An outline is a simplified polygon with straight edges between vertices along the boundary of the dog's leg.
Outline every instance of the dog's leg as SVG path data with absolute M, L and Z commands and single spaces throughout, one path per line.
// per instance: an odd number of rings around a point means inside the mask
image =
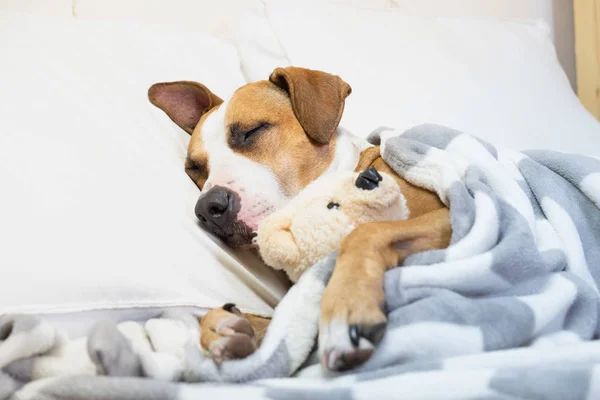
M 221 308 L 217 308 L 210 311 L 200 319 L 201 334 L 200 339 L 201 345 L 206 354 L 210 355 L 215 362 L 219 363 L 225 360 L 238 359 L 244 358 L 253 353 L 261 342 L 270 321 L 269 318 L 257 316 L 249 314 L 242 314 L 233 304 L 227 304 Z
M 383 278 L 385 271 L 396 266 L 411 254 L 427 250 L 446 248 L 449 243 L 451 232 L 449 212 L 446 207 L 412 219 L 401 221 L 368 223 L 357 227 L 342 243 L 334 272 L 321 300 L 321 314 L 319 338 L 319 352 L 323 366 L 330 370 L 344 370 L 360 365 L 370 357 L 374 348 L 383 337 L 387 320 L 384 310 Z

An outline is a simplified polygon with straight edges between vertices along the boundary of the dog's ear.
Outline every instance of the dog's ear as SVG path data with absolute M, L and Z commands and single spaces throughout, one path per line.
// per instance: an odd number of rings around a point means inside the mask
M 202 116 L 212 108 L 222 103 L 222 99 L 212 93 L 210 90 L 200 83 L 187 81 L 177 81 L 175 82 L 169 82 L 157 83 L 151 86 L 148 91 L 148 97 L 151 103 L 162 110 L 179 126 L 187 132 L 191 134 Z
M 327 144 L 335 132 L 343 113 L 346 98 L 351 92 L 351 87 L 338 76 L 323 72 L 296 67 L 276 68 L 270 76 L 269 80 L 276 85 L 287 91 L 290 97 L 294 113 L 307 135 L 319 144 Z

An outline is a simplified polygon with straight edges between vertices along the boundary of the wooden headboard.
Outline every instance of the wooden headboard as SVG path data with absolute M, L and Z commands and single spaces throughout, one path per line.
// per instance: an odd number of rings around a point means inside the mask
M 600 119 L 600 0 L 574 0 L 575 33 L 576 49 L 577 80 L 578 94 L 579 98 L 584 105 L 596 118 Z

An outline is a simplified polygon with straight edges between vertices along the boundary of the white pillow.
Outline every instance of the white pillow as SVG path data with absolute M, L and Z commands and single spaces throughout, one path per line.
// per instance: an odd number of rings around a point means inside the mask
M 203 32 L 226 40 L 230 39 L 231 26 L 237 21 L 239 9 L 256 7 L 261 5 L 261 0 L 166 0 L 76 0 L 74 4 L 74 13 L 77 19 L 100 19 L 157 22 L 174 26 L 181 30 Z
M 547 25 L 541 22 L 523 22 L 501 19 L 468 17 L 442 18 L 405 16 L 402 9 L 360 9 L 338 5 L 307 7 L 266 0 L 265 10 L 247 15 L 241 20 L 236 41 L 246 78 L 251 81 L 266 79 L 274 67 L 292 65 L 327 71 L 339 75 L 353 87 L 353 94 L 347 99 L 342 124 L 355 133 L 364 136 L 377 127 L 385 125 L 402 129 L 426 122 L 442 124 L 477 135 L 498 145 L 519 149 L 546 148 L 571 152 L 596 152 L 600 145 L 600 125 L 580 104 L 557 60 Z
M 0 13 L 0 240 L 1 245 L 0 314 L 8 312 L 49 313 L 139 307 L 190 306 L 205 309 L 233 301 L 247 311 L 268 315 L 287 287 L 272 270 L 243 254 L 234 255 L 199 229 L 193 210 L 199 191 L 182 170 L 188 136 L 147 100 L 147 89 L 153 82 L 173 80 L 199 80 L 224 97 L 243 83 L 235 48 L 202 34 L 182 33 L 150 27 L 104 22 L 80 22 Z
M 72 17 L 75 0 L 0 0 L 0 10 L 16 12 L 23 12 L 38 15 L 68 17 L 66 18 Z
M 552 23 L 553 15 L 553 6 L 551 1 L 543 0 L 504 0 L 500 1 L 464 0 L 391 0 L 393 7 L 401 9 L 403 14 L 407 15 L 440 17 L 459 16 L 490 16 L 508 18 L 543 18 L 547 23 Z
M 229 41 L 241 10 L 250 9 L 262 6 L 262 0 L 168 0 L 78 0 L 73 2 L 73 14 L 78 19 L 104 19 L 136 21 L 150 21 L 173 25 L 181 29 L 207 33 Z M 326 0 L 332 2 L 339 2 L 347 4 L 368 4 L 381 7 L 390 6 L 394 3 L 390 0 Z M 299 0 L 277 0 L 294 2 Z M 323 0 L 310 0 L 311 1 L 325 1 Z M 301 0 L 305 3 L 309 0 Z

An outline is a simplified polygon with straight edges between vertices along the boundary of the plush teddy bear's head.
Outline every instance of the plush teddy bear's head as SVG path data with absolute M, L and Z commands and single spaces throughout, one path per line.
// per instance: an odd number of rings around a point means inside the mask
M 305 270 L 340 246 L 342 241 L 357 225 L 368 222 L 406 219 L 408 215 L 405 199 L 398 185 L 392 176 L 384 173 L 379 173 L 372 167 L 360 173 L 344 172 L 324 175 L 309 185 L 284 207 L 263 220 L 259 226 L 256 241 L 262 257 L 266 264 L 276 269 L 283 269 L 294 283 Z

